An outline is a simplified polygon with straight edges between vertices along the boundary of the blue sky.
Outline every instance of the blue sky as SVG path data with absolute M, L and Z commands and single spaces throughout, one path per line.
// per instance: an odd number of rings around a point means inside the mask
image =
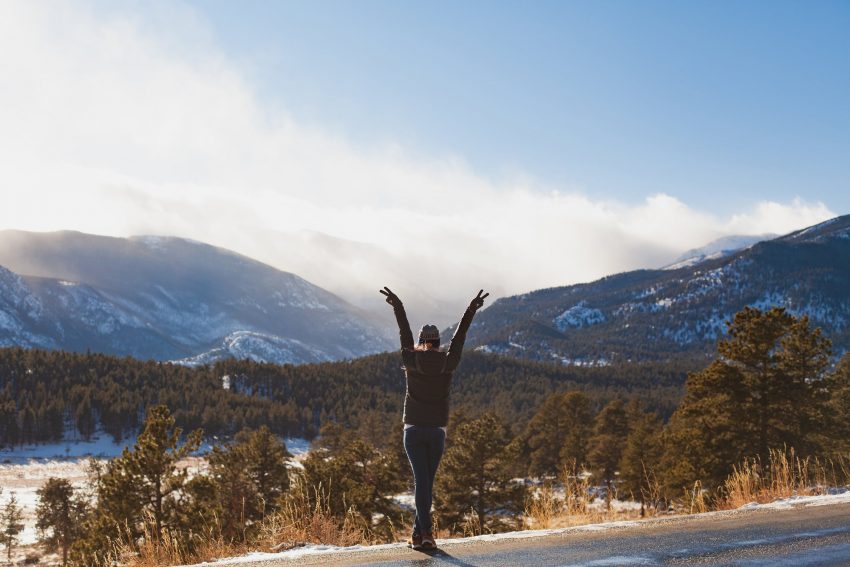
M 301 276 L 367 309 L 385 309 L 375 291 L 386 284 L 410 300 L 411 313 L 436 313 L 435 321 L 448 324 L 477 289 L 487 288 L 494 297 L 585 281 L 626 270 L 666 266 L 684 252 L 723 236 L 789 233 L 850 210 L 850 2 L 671 2 L 285 1 L 163 0 L 3 0 L 0 4 L 0 196 L 0 228 L 46 231 L 68 229 L 117 236 L 151 234 L 187 237 L 231 249 Z
M 192 3 L 211 22 L 216 38 L 228 52 L 243 60 L 265 99 L 281 103 L 302 120 L 331 128 L 364 145 L 396 140 L 423 153 L 460 155 L 485 175 L 494 177 L 519 169 L 554 185 L 580 188 L 598 197 L 637 202 L 649 193 L 666 192 L 691 204 L 723 215 L 762 199 L 788 200 L 796 196 L 822 201 L 835 210 L 850 213 L 850 5 L 846 2 L 652 2 L 648 1 L 528 2 L 392 2 L 388 1 L 238 2 L 202 0 Z

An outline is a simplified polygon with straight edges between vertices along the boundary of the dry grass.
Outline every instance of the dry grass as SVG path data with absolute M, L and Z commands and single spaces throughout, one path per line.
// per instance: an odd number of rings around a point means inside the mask
M 814 495 L 824 493 L 828 488 L 845 485 L 850 477 L 850 460 L 845 456 L 839 455 L 829 459 L 801 458 L 796 455 L 794 449 L 788 450 L 770 450 L 768 463 L 762 463 L 760 459 L 750 459 L 735 467 L 723 486 L 724 497 L 721 501 L 719 507 L 728 509 L 737 508 L 750 503 L 767 503 L 778 499 L 801 495 Z
M 309 543 L 343 546 L 374 543 L 376 539 L 374 535 L 363 523 L 361 519 L 353 508 L 349 508 L 342 521 L 330 513 L 331 492 L 321 487 L 305 487 L 302 482 L 297 482 L 279 510 L 265 520 L 261 526 L 259 541 L 263 547 L 277 551 Z
M 201 532 L 193 534 L 191 548 L 182 540 L 165 531 L 156 538 L 152 517 L 146 520 L 141 543 L 131 541 L 129 537 L 115 543 L 110 562 L 133 567 L 161 567 L 195 563 L 242 555 L 250 551 L 278 552 L 312 543 L 339 546 L 343 547 L 358 544 L 369 545 L 377 542 L 375 535 L 365 527 L 355 510 L 350 508 L 343 519 L 333 516 L 330 511 L 330 491 L 320 487 L 307 487 L 297 481 L 277 511 L 263 519 L 259 526 L 257 537 L 248 542 L 232 541 L 223 538 L 218 524 L 208 526 Z
M 307 487 L 297 480 L 277 511 L 263 520 L 255 538 L 250 544 L 224 541 L 216 525 L 206 527 L 202 533 L 195 534 L 191 551 L 178 539 L 165 533 L 155 538 L 152 520 L 146 523 L 143 543 L 139 546 L 124 542 L 117 544 L 112 558 L 115 562 L 132 567 L 160 567 L 214 560 L 218 558 L 241 555 L 249 551 L 281 551 L 311 543 L 340 546 L 365 545 L 388 541 L 365 525 L 354 509 L 349 509 L 343 519 L 330 513 L 331 491 L 322 487 Z M 850 479 L 850 458 L 844 456 L 823 460 L 797 457 L 793 450 L 770 452 L 769 462 L 765 464 L 751 458 L 735 468 L 719 492 L 722 497 L 712 498 L 698 481 L 685 491 L 679 509 L 685 513 L 700 513 L 712 509 L 732 509 L 753 502 L 763 503 L 796 495 L 820 494 L 830 487 L 846 485 Z M 578 474 L 574 467 L 565 469 L 559 479 L 545 482 L 532 492 L 526 503 L 524 529 L 551 529 L 643 517 L 644 511 L 635 509 L 608 509 L 597 502 L 587 475 Z M 659 500 L 659 487 L 652 474 L 647 472 L 648 488 L 642 496 L 650 503 Z M 482 531 L 475 514 L 471 512 L 460 536 L 479 535 Z M 441 538 L 451 536 L 438 528 L 439 515 L 435 514 L 435 531 Z M 404 534 L 394 531 L 389 540 L 403 539 Z M 650 507 L 647 511 L 651 516 L 655 511 Z
M 114 545 L 113 559 L 119 564 L 131 567 L 161 567 L 209 561 L 224 557 L 240 555 L 249 551 L 250 546 L 244 543 L 229 541 L 222 537 L 218 524 L 205 527 L 203 531 L 192 535 L 191 546 L 184 540 L 176 536 L 166 529 L 156 538 L 155 524 L 152 518 L 148 517 L 145 522 L 142 542 L 133 542 L 129 533 Z
M 526 502 L 524 528 L 529 529 L 549 529 L 636 518 L 641 517 L 641 511 L 636 509 L 620 509 L 594 506 L 596 498 L 592 493 L 588 475 L 576 474 L 575 467 L 567 467 L 557 482 L 545 482 L 533 492 Z
M 694 483 L 693 488 L 685 490 L 685 502 L 687 502 L 688 510 L 688 514 L 703 513 L 707 511 L 709 507 L 709 503 L 706 490 L 704 490 L 700 481 L 699 480 Z

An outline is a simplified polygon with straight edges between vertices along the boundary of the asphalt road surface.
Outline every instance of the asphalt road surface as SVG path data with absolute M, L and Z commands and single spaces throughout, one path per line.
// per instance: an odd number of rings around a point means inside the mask
M 594 531 L 576 529 L 555 535 L 487 542 L 478 541 L 456 542 L 440 540 L 440 550 L 424 553 L 400 547 L 306 556 L 294 559 L 278 559 L 240 564 L 253 567 L 330 566 L 431 567 L 454 566 L 461 567 L 570 566 L 617 567 L 661 565 L 738 566 L 770 565 L 799 567 L 820 566 L 850 566 L 850 503 L 785 510 L 767 510 L 739 511 L 641 521 L 623 527 Z

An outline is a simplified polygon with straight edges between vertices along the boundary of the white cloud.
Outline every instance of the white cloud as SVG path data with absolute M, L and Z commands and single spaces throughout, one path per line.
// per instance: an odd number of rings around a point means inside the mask
M 0 7 L 0 227 L 39 230 L 73 229 L 111 235 L 150 233 L 185 236 L 228 247 L 294 272 L 366 305 L 365 297 L 381 300 L 375 291 L 382 285 L 396 285 L 418 315 L 431 309 L 444 324 L 478 287 L 491 288 L 498 295 L 592 279 L 612 272 L 663 264 L 682 252 L 723 235 L 790 231 L 834 216 L 822 202 L 759 203 L 751 210 L 724 219 L 698 211 L 667 194 L 650 195 L 637 206 L 598 200 L 576 191 L 563 192 L 525 176 L 493 182 L 475 172 L 461 158 L 412 156 L 401 146 L 359 148 L 333 133 L 307 127 L 281 109 L 265 107 L 237 66 L 216 48 L 210 32 L 192 10 L 172 4 L 156 6 L 156 21 L 128 12 L 97 13 L 85 3 L 6 1 Z

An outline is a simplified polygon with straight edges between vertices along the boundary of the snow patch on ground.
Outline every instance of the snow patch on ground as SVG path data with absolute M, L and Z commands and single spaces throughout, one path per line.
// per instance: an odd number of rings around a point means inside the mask
M 798 507 L 821 506 L 842 503 L 850 503 L 850 491 L 844 491 L 835 493 L 812 496 L 795 496 L 774 501 L 774 502 L 762 504 L 756 503 L 750 503 L 738 508 L 741 510 L 757 510 L 761 509 L 770 510 L 779 510 L 790 509 Z
M 25 464 L 34 459 L 77 459 L 85 457 L 108 458 L 119 456 L 125 446 L 134 444 L 134 438 L 115 443 L 111 436 L 104 433 L 99 433 L 87 441 L 81 440 L 70 440 L 54 443 L 19 446 L 11 449 L 0 449 L 0 463 L 9 464 Z
M 293 559 L 305 556 L 338 553 L 346 553 L 362 551 L 372 551 L 407 548 L 406 543 L 392 543 L 372 546 L 357 545 L 346 547 L 310 544 L 277 553 L 265 553 L 255 552 L 244 556 L 221 559 L 213 562 L 202 563 L 197 565 L 226 565 L 283 559 Z M 437 539 L 438 544 L 443 547 L 461 543 L 476 542 L 491 542 L 515 539 L 522 539 L 573 532 L 591 531 L 595 532 L 639 525 L 637 521 L 618 521 L 606 523 L 555 529 L 519 531 L 494 534 L 488 534 L 465 538 Z
M 254 561 L 267 561 L 283 559 L 296 559 L 302 556 L 406 548 L 406 543 L 392 543 L 374 546 L 359 545 L 347 547 L 309 544 L 279 553 L 252 553 L 240 557 L 226 558 L 199 565 L 226 565 L 246 563 Z M 491 542 L 515 539 L 522 539 L 569 533 L 588 532 L 597 532 L 641 525 L 641 521 L 618 521 L 589 525 L 552 529 L 519 531 L 452 539 L 439 539 L 438 544 L 442 547 L 450 547 L 451 545 L 478 541 Z M 824 495 L 791 497 L 766 504 L 751 503 L 741 507 L 736 511 L 783 509 L 798 507 L 829 505 L 843 503 L 850 503 L 850 490 L 840 489 L 842 491 Z M 597 566 L 595 567 L 622 565 L 650 565 L 654 564 L 652 559 L 640 556 L 614 556 L 576 565 Z M 728 514 L 730 512 L 710 512 L 704 515 Z M 735 545 L 754 544 L 754 542 L 735 542 Z M 671 521 L 672 517 L 663 521 Z
M 637 556 L 613 556 L 597 560 L 593 560 L 588 562 L 567 564 L 558 567 L 615 567 L 637 565 L 659 565 L 656 561 L 649 558 Z
M 582 301 L 566 310 L 555 318 L 553 322 L 555 326 L 558 330 L 563 332 L 568 328 L 580 328 L 585 326 L 589 326 L 606 321 L 604 315 L 599 309 L 589 307 L 585 301 Z

